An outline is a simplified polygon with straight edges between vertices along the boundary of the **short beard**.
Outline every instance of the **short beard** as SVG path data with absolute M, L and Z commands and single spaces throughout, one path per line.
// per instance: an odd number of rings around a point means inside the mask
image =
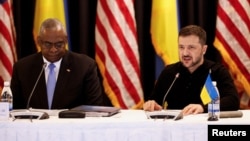
M 187 69 L 192 69 L 193 68 L 197 69 L 201 64 L 202 66 L 203 60 L 203 56 L 201 56 L 201 57 L 196 60 L 198 61 L 193 61 L 193 58 L 192 61 L 191 65 L 187 67 L 185 66 Z M 181 62 L 183 66 L 184 66 L 183 62 Z

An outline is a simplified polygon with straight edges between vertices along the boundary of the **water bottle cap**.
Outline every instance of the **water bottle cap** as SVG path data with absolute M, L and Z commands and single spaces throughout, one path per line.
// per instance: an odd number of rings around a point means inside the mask
M 4 86 L 10 86 L 10 82 L 8 81 L 4 81 Z
M 215 87 L 217 84 L 217 82 L 216 81 L 212 81 L 212 83 Z

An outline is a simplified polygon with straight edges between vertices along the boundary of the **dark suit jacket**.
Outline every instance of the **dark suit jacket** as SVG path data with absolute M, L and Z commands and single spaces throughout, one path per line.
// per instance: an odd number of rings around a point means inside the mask
M 98 78 L 97 66 L 94 60 L 86 55 L 74 53 L 68 51 L 63 58 L 61 64 L 58 76 L 52 104 L 52 109 L 58 109 L 73 108 L 73 107 L 85 104 L 86 105 L 103 105 L 103 100 L 102 89 L 99 77 Z M 27 101 L 42 69 L 43 63 L 42 55 L 40 52 L 22 59 L 15 63 L 13 67 L 13 71 L 11 83 L 11 87 L 13 94 L 13 109 L 22 109 L 27 107 Z M 48 105 L 46 87 L 45 74 L 44 71 L 39 80 L 32 96 L 28 107 L 37 108 L 48 109 Z

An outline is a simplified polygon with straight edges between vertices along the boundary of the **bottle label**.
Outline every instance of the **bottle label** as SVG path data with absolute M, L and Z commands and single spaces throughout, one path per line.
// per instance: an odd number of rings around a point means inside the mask
M 220 107 L 219 103 L 212 103 L 214 104 L 210 103 L 208 105 L 208 116 L 212 116 L 210 115 L 215 114 L 219 119 L 220 111 Z
M 7 102 L 0 102 L 0 120 L 8 120 L 9 118 L 9 103 Z
M 3 91 L 2 95 L 1 96 L 1 102 L 8 102 L 9 104 L 9 110 L 11 111 L 13 109 L 13 105 L 12 96 L 8 91 Z

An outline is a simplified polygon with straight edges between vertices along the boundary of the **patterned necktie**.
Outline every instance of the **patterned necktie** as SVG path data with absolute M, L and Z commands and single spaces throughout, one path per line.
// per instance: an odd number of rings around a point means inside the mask
M 52 62 L 48 67 L 49 67 L 49 71 L 47 83 L 47 89 L 48 105 L 50 110 L 51 108 L 52 101 L 53 99 L 54 91 L 56 83 L 56 77 L 55 72 L 54 70 L 55 66 Z

